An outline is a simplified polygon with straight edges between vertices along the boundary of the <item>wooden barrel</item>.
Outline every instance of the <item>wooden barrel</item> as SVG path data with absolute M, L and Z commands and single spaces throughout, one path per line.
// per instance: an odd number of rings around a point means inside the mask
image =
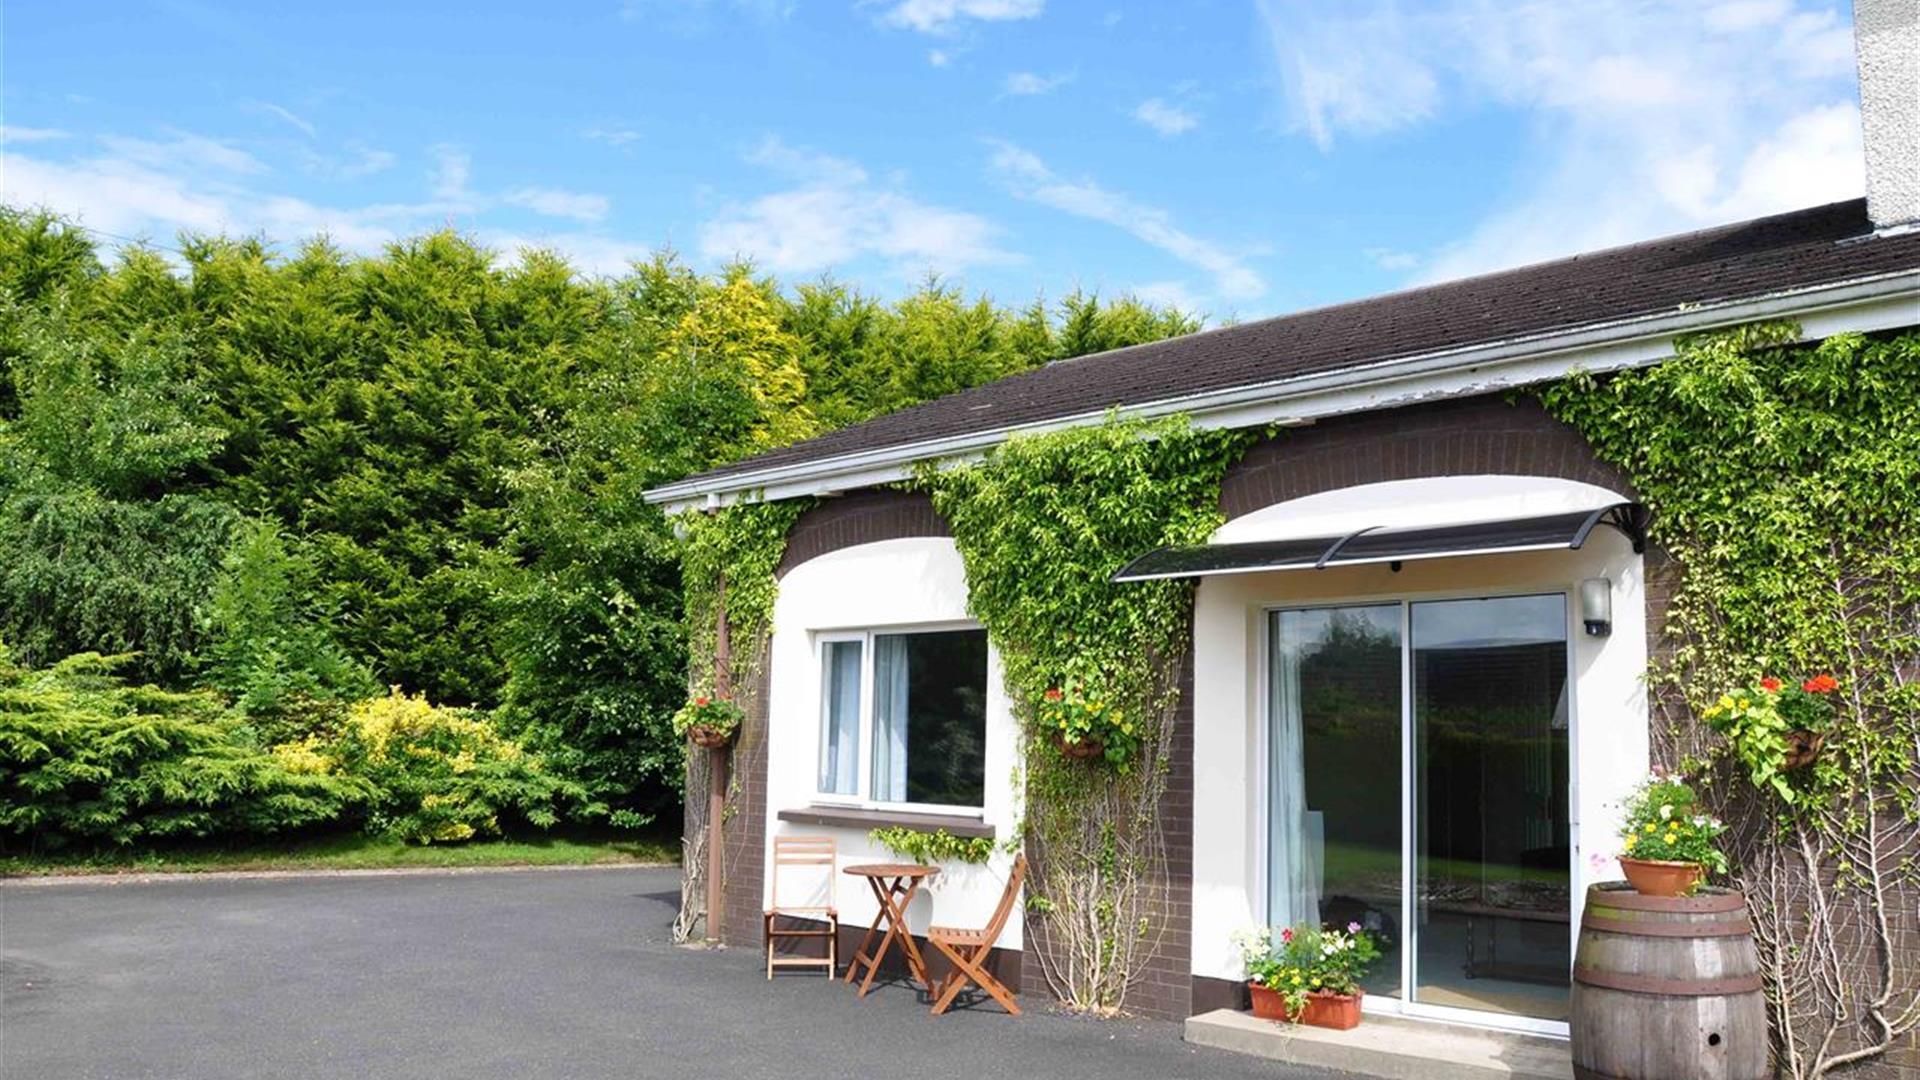
M 1742 893 L 1708 886 L 1692 897 L 1663 898 L 1639 895 L 1622 882 L 1593 885 L 1587 895 L 1573 968 L 1570 1032 L 1575 1077 L 1583 1080 L 1763 1080 L 1770 1075 L 1767 1019 L 1758 956 Z

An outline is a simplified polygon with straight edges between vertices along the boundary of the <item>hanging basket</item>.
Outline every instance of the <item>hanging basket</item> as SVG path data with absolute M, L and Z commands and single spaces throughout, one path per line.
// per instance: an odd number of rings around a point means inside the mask
M 1797 769 L 1809 764 L 1816 759 L 1826 736 L 1826 732 L 1814 732 L 1802 729 L 1796 729 L 1786 733 L 1785 737 L 1788 745 L 1785 767 L 1789 769 Z
M 1056 742 L 1064 756 L 1074 760 L 1086 760 L 1104 756 L 1105 750 L 1104 741 L 1096 737 L 1080 740 L 1069 740 L 1063 736 L 1058 736 Z
M 688 729 L 688 738 L 694 745 L 711 750 L 723 749 L 732 742 L 734 735 L 733 731 L 726 731 L 703 725 L 696 725 Z

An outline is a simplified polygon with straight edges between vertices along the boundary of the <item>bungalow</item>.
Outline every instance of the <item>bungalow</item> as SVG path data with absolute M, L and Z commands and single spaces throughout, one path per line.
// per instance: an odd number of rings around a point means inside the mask
M 1659 645 L 1672 566 L 1646 539 L 1647 518 L 1631 481 L 1521 388 L 1663 362 L 1677 337 L 1762 320 L 1792 320 L 1807 340 L 1920 326 L 1920 100 L 1912 72 L 1920 41 L 1911 6 L 1861 0 L 1861 61 L 1869 196 L 1057 363 L 660 487 L 648 496 L 672 513 L 709 511 L 745 500 L 815 499 L 788 534 L 768 636 L 744 731 L 732 752 L 734 806 L 724 815 L 717 937 L 757 948 L 775 835 L 832 834 L 844 860 L 886 860 L 868 830 L 894 825 L 1006 840 L 1020 822 L 1019 729 L 995 645 L 969 611 L 967 574 L 948 527 L 927 497 L 900 488 L 919 462 L 975 459 L 1011 437 L 1127 417 L 1187 416 L 1196 427 L 1271 430 L 1227 470 L 1218 499 L 1224 522 L 1205 547 L 1143 551 L 1121 578 L 1187 578 L 1195 585 L 1191 644 L 1159 812 L 1167 847 L 1163 934 L 1126 1002 L 1134 1013 L 1179 1019 L 1243 999 L 1239 956 L 1228 935 L 1241 926 L 1335 919 L 1382 928 L 1391 944 L 1365 999 L 1370 1011 L 1563 1036 L 1567 1030 L 1568 974 L 1586 885 L 1613 875 L 1587 858 L 1611 850 L 1619 800 L 1651 764 L 1645 667 Z M 1012 859 L 1005 853 L 914 898 L 908 924 L 986 925 Z M 1015 917 L 996 941 L 999 972 L 1029 994 L 1046 992 L 1040 965 L 1022 958 L 1032 933 Z M 841 892 L 843 924 L 863 929 L 877 911 L 871 898 Z

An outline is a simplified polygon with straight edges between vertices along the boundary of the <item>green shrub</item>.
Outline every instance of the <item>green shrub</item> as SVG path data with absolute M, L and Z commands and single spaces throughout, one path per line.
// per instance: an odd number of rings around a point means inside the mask
M 289 768 L 325 775 L 342 774 L 365 781 L 376 790 L 367 821 L 369 829 L 417 843 L 449 842 L 499 833 L 502 813 L 542 828 L 555 824 L 562 804 L 587 800 L 587 789 L 550 771 L 541 758 L 500 733 L 489 716 L 471 710 L 434 706 L 422 696 L 410 696 L 396 689 L 387 696 L 360 702 L 351 708 L 338 740 L 329 744 L 316 736 L 274 748 Z
M 334 820 L 370 794 L 366 783 L 355 778 L 289 768 L 281 755 L 265 751 L 216 694 L 127 686 L 114 674 L 127 658 L 80 653 L 39 671 L 16 666 L 0 645 L 0 841 L 51 849 L 79 842 L 128 844 L 193 837 L 262 835 Z
M 214 583 L 206 617 L 208 645 L 202 656 L 202 682 L 227 694 L 270 743 L 331 731 L 346 709 L 340 703 L 373 697 L 380 689 L 365 665 L 343 653 L 314 613 L 303 609 L 301 598 L 311 595 L 311 575 L 303 561 L 290 554 L 277 529 L 268 524 L 250 523 L 243 527 L 224 561 L 220 578 Z

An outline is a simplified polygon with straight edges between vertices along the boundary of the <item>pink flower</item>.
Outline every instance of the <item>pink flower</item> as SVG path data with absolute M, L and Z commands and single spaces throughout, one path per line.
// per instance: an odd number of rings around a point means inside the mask
M 1291 927 L 1282 929 L 1281 938 L 1284 943 L 1291 943 L 1294 935 Z
M 1348 923 L 1347 929 L 1349 933 L 1357 933 L 1361 931 L 1362 927 L 1360 923 L 1356 921 Z

